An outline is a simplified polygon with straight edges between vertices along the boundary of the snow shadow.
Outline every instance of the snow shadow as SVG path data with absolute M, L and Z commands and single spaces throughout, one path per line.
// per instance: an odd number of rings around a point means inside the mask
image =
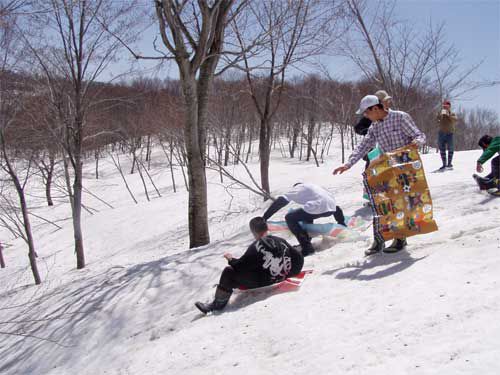
M 367 281 L 384 278 L 405 270 L 412 266 L 417 262 L 427 257 L 427 255 L 419 258 L 413 258 L 408 252 L 404 251 L 397 254 L 386 254 L 370 257 L 363 261 L 348 263 L 342 267 L 331 270 L 327 270 L 321 274 L 326 275 L 335 275 L 335 278 L 340 279 L 346 279 L 362 281 Z
M 215 272 L 213 257 L 220 256 L 204 248 L 199 248 L 130 267 L 114 266 L 101 273 L 89 276 L 85 274 L 73 281 L 60 284 L 52 289 L 42 285 L 45 289 L 42 294 L 33 286 L 33 297 L 22 308 L 4 309 L 0 329 L 0 373 L 10 373 L 43 374 L 55 368 L 81 361 L 90 361 L 85 356 L 92 346 L 99 346 L 100 350 L 94 351 L 92 361 L 107 360 L 120 357 L 116 350 L 116 342 L 132 339 L 146 342 L 178 329 L 183 324 L 187 324 L 184 314 L 193 309 L 192 302 L 203 286 L 197 276 L 201 272 Z M 45 358 L 35 362 L 32 358 Z M 17 301 L 12 299 L 10 304 L 15 305 Z M 197 260 L 193 269 L 193 258 Z
M 252 291 L 240 292 L 236 292 L 232 298 L 229 305 L 224 309 L 224 312 L 235 312 L 245 307 L 265 300 L 276 295 L 286 293 L 292 293 L 296 292 L 301 289 L 298 286 L 298 288 L 290 290 L 272 289 L 274 290 L 253 292 Z

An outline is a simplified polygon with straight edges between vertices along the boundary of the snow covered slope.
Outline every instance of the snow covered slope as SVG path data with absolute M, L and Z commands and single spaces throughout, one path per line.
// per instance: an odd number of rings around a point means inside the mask
M 362 257 L 368 241 L 338 243 L 305 259 L 305 267 L 314 269 L 299 291 L 261 296 L 235 295 L 224 313 L 203 317 L 193 306 L 193 301 L 210 299 L 225 262 L 221 255 L 227 251 L 240 255 L 252 239 L 246 226 L 249 219 L 262 213 L 266 206 L 259 198 L 244 190 L 224 188 L 215 172 L 210 174 L 209 196 L 212 244 L 188 251 L 186 205 L 187 195 L 181 186 L 176 194 L 170 185 L 169 173 L 158 152 L 152 174 L 163 195 L 146 202 L 138 175 L 126 176 L 140 203 L 134 205 L 111 162 L 103 164 L 100 180 L 92 179 L 93 164 L 88 166 L 86 188 L 115 208 L 110 208 L 89 194 L 85 196 L 86 204 L 97 211 L 92 215 L 85 213 L 84 228 L 87 268 L 76 271 L 68 204 L 61 201 L 53 208 L 44 208 L 41 201 L 35 213 L 58 221 L 61 231 L 50 225 L 38 226 L 34 232 L 44 284 L 37 287 L 32 284 L 25 248 L 21 241 L 13 241 L 5 251 L 7 269 L 0 269 L 0 373 L 13 374 L 416 374 L 500 374 L 500 199 L 479 192 L 471 176 L 479 151 L 455 153 L 455 170 L 442 173 L 429 173 L 441 165 L 438 154 L 423 155 L 423 159 L 433 199 L 438 232 L 410 238 L 408 250 L 399 254 Z M 370 215 L 362 206 L 361 162 L 342 176 L 331 176 L 332 169 L 339 164 L 333 156 L 320 168 L 294 160 L 273 159 L 271 184 L 275 193 L 286 191 L 297 180 L 316 182 L 331 190 L 346 214 Z

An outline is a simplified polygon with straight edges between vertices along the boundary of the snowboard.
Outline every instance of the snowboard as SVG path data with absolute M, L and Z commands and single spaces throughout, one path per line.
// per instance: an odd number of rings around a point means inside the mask
M 307 275 L 312 273 L 314 270 L 302 270 L 300 273 L 294 276 L 286 278 L 286 279 L 280 282 L 273 284 L 257 288 L 247 288 L 241 285 L 238 289 L 240 293 L 257 293 L 278 291 L 283 292 L 293 291 L 298 289 L 302 284 L 304 280 Z
M 307 231 L 312 236 L 319 236 L 317 235 L 336 238 L 343 238 L 354 232 L 361 232 L 368 228 L 371 223 L 358 216 L 345 216 L 347 227 L 344 226 L 337 223 L 300 223 L 303 229 Z M 269 231 L 273 232 L 288 231 L 288 227 L 286 221 L 267 221 Z
M 437 225 L 433 218 L 433 210 L 432 201 L 421 159 L 416 145 L 411 144 L 386 153 L 370 163 L 364 174 L 365 186 L 368 192 L 374 213 L 374 229 L 377 234 L 386 241 L 392 239 L 424 234 L 438 230 Z

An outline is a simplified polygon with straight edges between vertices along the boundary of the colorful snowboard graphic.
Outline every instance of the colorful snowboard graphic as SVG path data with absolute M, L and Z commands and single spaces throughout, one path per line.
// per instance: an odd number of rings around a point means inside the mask
M 281 282 L 262 287 L 249 289 L 242 287 L 238 288 L 240 292 L 249 293 L 255 293 L 275 291 L 285 292 L 290 291 L 297 290 L 302 284 L 304 280 L 307 275 L 312 273 L 314 270 L 303 270 L 298 274 L 292 277 L 289 277 L 282 281 Z
M 347 223 L 347 228 L 337 223 L 315 223 L 311 224 L 307 223 L 301 223 L 301 225 L 311 236 L 319 235 L 337 238 L 341 238 L 349 233 L 354 231 L 361 232 L 368 228 L 371 223 L 357 216 L 350 217 L 345 215 L 345 219 Z M 286 221 L 267 221 L 268 227 L 270 232 L 288 231 L 288 227 Z
M 433 209 L 431 197 L 426 180 L 422 162 L 416 145 L 408 145 L 382 155 L 375 160 L 371 162 L 364 174 L 365 187 L 368 193 L 374 212 L 374 223 L 376 232 L 385 240 L 410 237 L 410 236 L 432 232 L 438 229 L 437 225 L 433 219 Z

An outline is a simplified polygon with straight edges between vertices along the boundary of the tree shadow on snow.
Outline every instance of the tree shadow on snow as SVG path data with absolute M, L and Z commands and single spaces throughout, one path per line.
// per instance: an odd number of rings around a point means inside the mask
M 413 258 L 407 251 L 403 251 L 396 254 L 386 254 L 373 256 L 363 261 L 358 262 L 348 263 L 342 267 L 335 269 L 326 271 L 321 274 L 326 275 L 335 275 L 335 278 L 340 279 L 346 279 L 363 281 L 367 281 L 384 278 L 405 270 L 413 265 L 417 262 L 427 257 L 427 255 L 419 258 Z
M 297 292 L 301 288 L 295 288 L 297 289 L 287 290 L 275 289 L 263 291 L 254 291 L 250 290 L 243 292 L 239 291 L 234 293 L 227 307 L 222 312 L 227 313 L 235 312 L 245 307 L 253 304 L 259 302 L 263 301 L 269 298 L 280 294 L 287 293 L 292 293 Z
M 215 311 L 209 314 L 218 315 L 231 313 L 236 312 L 242 309 L 247 306 L 263 301 L 273 296 L 280 294 L 286 293 L 290 293 L 298 291 L 301 288 L 297 288 L 292 290 L 284 290 L 276 289 L 264 291 L 254 291 L 250 290 L 242 292 L 243 291 L 235 291 L 232 296 L 227 306 L 223 310 L 219 311 Z M 190 322 L 194 322 L 208 316 L 200 312 Z
M 114 347 L 124 340 L 131 339 L 140 334 L 151 335 L 151 330 L 159 329 L 168 335 L 169 328 L 177 327 L 180 318 L 188 311 L 192 309 L 192 301 L 200 291 L 199 279 L 195 273 L 201 270 L 214 273 L 213 260 L 208 259 L 219 255 L 212 252 L 201 253 L 207 248 L 198 248 L 129 267 L 114 266 L 101 273 L 90 276 L 83 274 L 50 290 L 46 284 L 37 287 L 33 285 L 34 297 L 20 308 L 12 309 L 4 308 L 0 330 L 0 373 L 23 373 L 42 374 L 53 368 L 84 360 L 85 347 L 94 342 L 101 349 L 92 351 L 92 361 L 98 362 L 100 357 L 104 360 Z M 194 271 L 191 266 L 195 261 L 198 267 Z M 184 293 L 171 293 L 178 288 Z M 47 288 L 41 294 L 37 288 Z M 17 303 L 12 297 L 12 306 Z

